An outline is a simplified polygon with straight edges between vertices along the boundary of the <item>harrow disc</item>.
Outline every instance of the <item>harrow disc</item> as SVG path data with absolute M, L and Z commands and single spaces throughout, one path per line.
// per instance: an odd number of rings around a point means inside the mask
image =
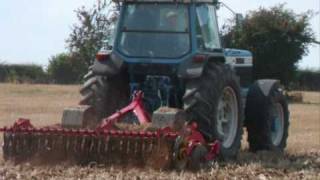
M 149 167 L 157 169 L 166 169 L 172 167 L 176 167 L 177 162 L 188 162 L 183 164 L 183 167 L 194 162 L 208 161 L 212 160 L 217 156 L 219 149 L 219 142 L 207 143 L 202 135 L 197 129 L 197 124 L 193 123 L 185 126 L 178 132 L 170 127 L 159 128 L 143 125 L 115 124 L 110 128 L 108 122 L 104 128 L 88 129 L 72 129 L 64 128 L 59 125 L 37 128 L 32 125 L 29 120 L 24 119 L 20 119 L 11 127 L 0 128 L 0 132 L 4 132 L 3 155 L 4 159 L 19 163 L 26 161 L 38 164 L 57 164 L 63 161 L 74 164 L 87 165 L 92 163 L 96 164 L 115 165 L 134 167 Z M 193 153 L 201 146 L 208 150 L 200 153 Z
M 66 161 L 83 165 L 93 163 L 109 165 L 136 166 L 151 166 L 155 164 L 157 168 L 166 168 L 170 166 L 171 156 L 172 152 L 171 151 L 174 141 L 174 136 L 170 137 L 160 136 L 155 132 L 119 131 L 107 131 L 103 133 L 97 133 L 93 131 L 84 131 L 78 130 L 76 131 L 59 129 L 47 131 L 46 132 L 41 129 L 28 129 L 30 130 L 12 131 L 13 132 L 8 131 L 4 133 L 3 155 L 5 160 L 10 160 L 16 163 L 27 161 L 38 163 L 59 163 L 62 161 Z

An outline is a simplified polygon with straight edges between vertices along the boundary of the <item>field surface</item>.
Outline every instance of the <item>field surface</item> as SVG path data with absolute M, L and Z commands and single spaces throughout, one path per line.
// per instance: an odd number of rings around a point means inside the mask
M 34 166 L 28 163 L 15 165 L 10 162 L 5 162 L 0 158 L 0 180 L 3 179 L 186 179 L 190 180 L 195 179 L 258 179 L 262 180 L 269 179 L 320 179 L 320 93 L 314 92 L 302 92 L 304 99 L 303 103 L 290 104 L 291 117 L 288 144 L 285 154 L 262 152 L 257 154 L 249 153 L 247 147 L 246 138 L 244 134 L 242 150 L 237 161 L 231 162 L 221 162 L 217 163 L 210 169 L 197 172 L 190 172 L 164 171 L 149 169 L 126 169 L 118 167 L 107 167 L 101 166 L 85 167 L 63 164 L 53 166 L 43 165 Z M 17 118 L 22 117 L 30 118 L 35 125 L 46 125 L 60 122 L 62 112 L 64 107 L 76 105 L 80 97 L 78 93 L 80 86 L 35 85 L 24 85 L 0 84 L 0 127 L 11 125 Z M 3 152 L 0 149 L 0 157 Z M 2 134 L 0 142 L 2 143 Z

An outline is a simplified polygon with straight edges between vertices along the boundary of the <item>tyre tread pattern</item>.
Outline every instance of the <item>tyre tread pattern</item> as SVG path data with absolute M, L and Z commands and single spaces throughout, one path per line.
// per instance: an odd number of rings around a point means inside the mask
M 129 100 L 129 84 L 127 80 L 123 74 L 117 76 L 112 78 L 107 78 L 106 76 L 94 75 L 91 71 L 87 74 L 84 85 L 80 88 L 80 94 L 82 95 L 82 99 L 80 100 L 79 104 L 84 105 L 91 105 L 94 109 L 96 113 L 98 121 L 110 115 L 121 108 L 125 106 Z
M 248 139 L 250 151 L 255 152 L 261 150 L 266 150 L 283 151 L 286 146 L 288 136 L 289 122 L 289 115 L 288 104 L 286 99 L 283 93 L 278 85 L 274 85 L 271 90 L 268 96 L 263 95 L 263 94 L 257 85 L 253 85 L 253 87 L 249 90 L 247 98 L 245 113 L 246 121 L 246 125 L 248 133 Z M 284 112 L 284 124 L 283 135 L 282 140 L 278 146 L 276 146 L 272 143 L 271 136 L 272 121 L 270 111 L 272 104 L 277 102 L 281 104 Z
M 235 140 L 233 144 L 230 148 L 221 150 L 221 155 L 223 159 L 234 159 L 237 155 L 241 145 L 242 132 L 243 121 L 242 108 L 242 104 L 240 94 L 240 88 L 238 80 L 234 72 L 229 65 L 218 63 L 212 62 L 208 62 L 201 77 L 197 79 L 193 79 L 186 82 L 186 92 L 183 98 L 185 111 L 188 113 L 189 121 L 196 121 L 199 126 L 199 130 L 210 140 L 217 139 L 221 139 L 218 134 L 216 128 L 216 115 L 217 111 L 218 101 L 225 85 L 231 86 L 235 91 L 237 96 L 238 102 L 238 107 L 239 115 L 237 133 Z

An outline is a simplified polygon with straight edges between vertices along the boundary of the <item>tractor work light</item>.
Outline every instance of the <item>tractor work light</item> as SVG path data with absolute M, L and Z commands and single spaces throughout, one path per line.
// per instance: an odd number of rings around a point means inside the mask
M 193 62 L 198 63 L 202 63 L 206 60 L 206 56 L 201 54 L 197 54 L 199 55 L 195 55 L 192 60 Z
M 96 59 L 99 61 L 106 61 L 108 58 L 109 60 L 110 54 L 111 53 L 105 50 L 103 50 L 99 51 L 96 55 Z

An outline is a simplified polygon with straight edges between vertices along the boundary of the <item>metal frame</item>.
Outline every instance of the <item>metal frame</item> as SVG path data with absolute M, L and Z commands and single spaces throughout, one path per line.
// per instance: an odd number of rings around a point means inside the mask
M 139 138 L 142 142 L 147 140 L 159 142 L 164 139 L 174 142 L 178 137 L 183 139 L 186 143 L 186 147 L 181 147 L 180 152 L 187 158 L 191 157 L 195 148 L 199 145 L 207 147 L 209 151 L 202 158 L 203 161 L 210 161 L 216 158 L 220 149 L 220 142 L 217 140 L 213 142 L 207 142 L 199 130 L 197 124 L 193 123 L 186 125 L 179 131 L 175 130 L 170 127 L 161 128 L 154 131 L 148 131 L 118 130 L 114 128 L 114 124 L 121 121 L 123 116 L 131 112 L 135 114 L 141 124 L 150 124 L 151 120 L 144 109 L 142 100 L 143 96 L 143 92 L 139 91 L 134 94 L 132 102 L 127 106 L 110 116 L 104 119 L 102 123 L 95 129 L 69 129 L 61 127 L 61 125 L 55 125 L 39 128 L 32 125 L 29 119 L 18 119 L 11 128 L 6 127 L 0 128 L 0 132 L 11 134 L 8 136 L 4 134 L 4 144 L 3 146 L 5 159 L 29 159 L 32 155 L 34 150 L 44 151 L 42 150 L 46 148 L 48 152 L 61 148 L 61 145 L 55 146 L 54 139 L 61 139 L 57 137 L 63 137 L 62 139 L 69 139 L 76 140 L 72 143 L 68 142 L 67 148 L 73 152 L 92 152 L 98 149 L 102 150 L 101 145 L 95 144 L 100 147 L 94 147 L 94 141 L 102 138 L 104 142 L 111 138 L 117 138 L 137 141 Z M 36 138 L 39 140 L 30 141 L 32 138 Z M 22 158 L 23 153 L 27 156 Z M 74 143 L 75 147 L 70 147 Z M 47 157 L 47 152 L 43 154 Z M 90 144 L 86 144 L 85 142 L 90 142 Z M 123 149 L 127 152 L 126 148 Z M 108 149 L 112 149 L 109 146 Z

